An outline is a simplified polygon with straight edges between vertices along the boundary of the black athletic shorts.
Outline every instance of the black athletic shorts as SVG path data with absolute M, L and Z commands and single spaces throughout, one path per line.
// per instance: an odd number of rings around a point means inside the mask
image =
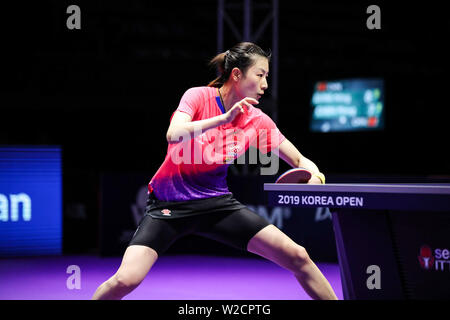
M 152 248 L 161 256 L 177 239 L 190 234 L 200 235 L 246 251 L 248 242 L 259 231 L 271 223 L 247 208 L 235 199 L 231 194 L 205 199 L 177 202 L 160 202 L 151 194 L 147 203 L 146 213 L 142 218 L 136 231 L 128 246 L 141 245 Z

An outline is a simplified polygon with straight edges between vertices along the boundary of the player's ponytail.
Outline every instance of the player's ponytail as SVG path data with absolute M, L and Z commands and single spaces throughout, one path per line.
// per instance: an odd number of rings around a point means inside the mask
M 227 53 L 226 51 L 215 56 L 209 63 L 210 66 L 216 68 L 219 73 L 219 76 L 208 84 L 209 87 L 220 87 L 224 84 L 227 79 L 224 74 L 225 68 L 225 60 Z
M 221 87 L 228 79 L 234 67 L 238 67 L 244 75 L 248 68 L 254 64 L 254 56 L 256 55 L 264 57 L 270 60 L 271 56 L 270 51 L 266 52 L 256 45 L 250 42 L 241 42 L 225 52 L 216 55 L 209 63 L 210 66 L 215 67 L 219 74 L 219 76 L 208 84 L 209 87 Z

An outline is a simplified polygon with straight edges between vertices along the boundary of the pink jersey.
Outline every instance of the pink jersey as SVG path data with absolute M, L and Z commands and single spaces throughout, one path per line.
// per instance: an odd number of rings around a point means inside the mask
M 169 143 L 166 156 L 164 161 L 149 183 L 149 192 L 153 191 L 157 199 L 161 201 L 182 201 L 209 198 L 226 194 L 230 194 L 226 180 L 228 165 L 245 153 L 250 146 L 258 148 L 263 154 L 273 150 L 285 139 L 272 120 L 258 108 L 251 106 L 245 114 L 240 114 L 232 122 L 208 130 L 192 139 L 186 135 L 176 143 Z M 184 112 L 192 116 L 192 121 L 196 121 L 211 118 L 223 114 L 225 110 L 221 103 L 218 89 L 213 87 L 196 87 L 187 90 L 181 99 L 177 111 Z

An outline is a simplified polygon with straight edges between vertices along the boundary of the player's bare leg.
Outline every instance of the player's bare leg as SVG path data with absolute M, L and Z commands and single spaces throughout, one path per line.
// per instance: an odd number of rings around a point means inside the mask
M 135 289 L 142 281 L 158 258 L 156 251 L 146 246 L 134 245 L 130 245 L 126 250 L 120 266 L 117 272 L 113 276 L 98 287 L 92 298 L 94 300 L 117 300 L 121 299 Z
M 319 269 L 310 258 L 305 249 L 296 243 L 280 230 L 273 225 L 269 225 L 257 233 L 249 242 L 247 248 L 248 251 L 259 255 L 270 260 L 284 268 L 291 271 L 309 296 L 314 299 L 337 300 L 337 297 L 330 284 Z

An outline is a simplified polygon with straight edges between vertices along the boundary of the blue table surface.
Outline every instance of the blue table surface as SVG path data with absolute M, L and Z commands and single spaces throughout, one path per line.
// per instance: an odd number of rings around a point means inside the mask
M 337 192 L 360 193 L 404 193 L 427 194 L 446 194 L 450 195 L 450 184 L 446 183 L 388 183 L 384 184 L 380 183 L 345 183 L 320 185 L 302 184 L 286 184 L 264 183 L 264 191 L 297 192 Z

